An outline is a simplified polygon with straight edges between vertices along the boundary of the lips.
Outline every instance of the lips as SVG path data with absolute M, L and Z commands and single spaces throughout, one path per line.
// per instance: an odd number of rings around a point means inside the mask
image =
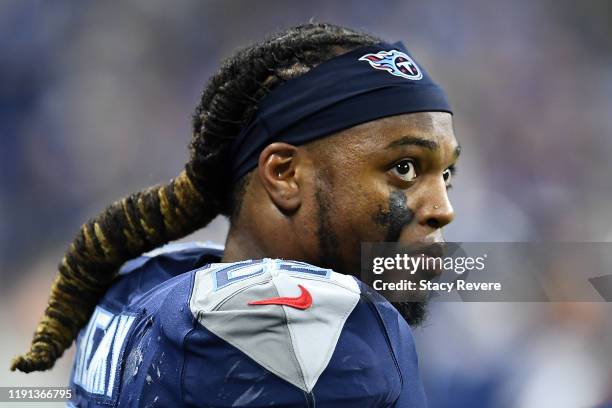
M 402 250 L 409 254 L 412 257 L 417 257 L 421 256 L 425 266 L 430 265 L 435 266 L 430 268 L 420 267 L 415 276 L 421 279 L 428 279 L 430 280 L 438 277 L 442 274 L 444 270 L 442 266 L 443 260 L 448 248 L 446 243 L 443 240 L 431 243 L 424 243 L 422 242 L 402 245 Z
M 445 269 L 441 268 L 435 267 L 436 268 L 427 269 L 422 271 L 426 274 L 426 278 L 430 278 L 430 277 L 434 278 L 440 276 L 444 270 Z M 439 257 L 435 257 L 427 256 L 424 258 L 425 262 L 429 262 L 429 264 L 434 264 L 435 266 L 435 260 L 441 258 Z
M 448 248 L 446 242 L 441 241 L 439 242 L 431 243 L 421 247 L 417 250 L 425 255 L 430 257 L 437 258 L 443 258 Z
M 448 249 L 448 244 L 444 241 L 438 241 L 429 243 L 427 242 L 420 242 L 408 242 L 404 243 L 400 242 L 399 244 L 403 252 L 410 254 L 412 256 L 418 256 L 422 254 L 428 257 L 436 258 L 440 258 L 444 257 Z

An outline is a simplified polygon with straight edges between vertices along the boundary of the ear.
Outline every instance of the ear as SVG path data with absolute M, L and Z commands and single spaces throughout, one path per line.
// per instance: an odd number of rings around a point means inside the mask
M 269 196 L 276 206 L 284 213 L 293 213 L 300 207 L 302 198 L 299 179 L 300 173 L 298 155 L 298 148 L 290 144 L 279 142 L 275 142 L 264 148 L 259 157 L 258 168 L 258 175 Z

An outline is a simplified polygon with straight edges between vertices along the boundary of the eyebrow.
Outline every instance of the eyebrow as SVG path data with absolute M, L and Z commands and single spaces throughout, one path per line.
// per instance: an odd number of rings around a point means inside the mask
M 460 154 L 461 154 L 461 150 L 462 150 L 460 145 L 456 145 L 458 146 L 456 147 L 454 153 L 455 159 L 459 158 Z
M 423 147 L 431 151 L 436 151 L 439 147 L 437 142 L 417 137 L 409 136 L 404 136 L 388 144 L 385 148 L 390 149 L 408 145 L 414 145 L 418 146 Z M 454 156 L 456 160 L 461 154 L 461 146 L 457 145 L 454 151 Z
M 417 137 L 409 136 L 404 136 L 388 144 L 385 149 L 395 148 L 408 145 L 414 145 L 426 148 L 427 149 L 433 151 L 437 150 L 439 147 L 438 143 L 433 141 Z

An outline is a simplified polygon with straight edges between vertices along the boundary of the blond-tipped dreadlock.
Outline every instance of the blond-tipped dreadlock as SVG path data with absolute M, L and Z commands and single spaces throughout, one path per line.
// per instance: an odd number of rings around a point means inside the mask
M 14 360 L 10 368 L 26 372 L 48 369 L 72 342 L 80 329 L 89 318 L 96 303 L 112 282 L 118 268 L 124 261 L 170 240 L 179 238 L 193 231 L 216 216 L 218 212 L 212 202 L 196 189 L 184 170 L 178 177 L 165 186 L 149 188 L 112 204 L 96 217 L 84 224 L 59 265 L 59 272 L 53 283 L 47 309 L 35 332 L 30 351 Z
M 12 360 L 11 369 L 27 372 L 49 369 L 71 344 L 90 317 L 94 308 L 115 277 L 120 266 L 126 261 L 169 241 L 178 239 L 204 226 L 219 214 L 232 215 L 239 208 L 243 183 L 232 186 L 228 156 L 232 141 L 256 109 L 259 100 L 282 82 L 304 73 L 316 65 L 332 57 L 355 48 L 376 43 L 381 40 L 365 34 L 329 24 L 308 24 L 293 28 L 243 50 L 227 60 L 220 69 L 210 80 L 193 117 L 194 135 L 190 147 L 191 155 L 184 171 L 167 185 L 154 187 L 133 194 L 112 204 L 83 226 L 59 265 L 59 271 L 53 283 L 47 309 L 37 328 L 29 352 Z

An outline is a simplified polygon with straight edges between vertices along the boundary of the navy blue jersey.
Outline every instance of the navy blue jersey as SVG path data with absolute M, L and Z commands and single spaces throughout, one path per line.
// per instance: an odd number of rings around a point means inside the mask
M 426 407 L 420 376 L 413 338 L 408 326 L 392 305 L 355 278 L 300 262 L 268 259 L 218 264 L 223 248 L 191 244 L 168 246 L 126 263 L 121 269 L 120 276 L 97 307 L 89 323 L 79 334 L 71 382 L 74 396 L 69 405 L 81 407 L 270 407 Z

